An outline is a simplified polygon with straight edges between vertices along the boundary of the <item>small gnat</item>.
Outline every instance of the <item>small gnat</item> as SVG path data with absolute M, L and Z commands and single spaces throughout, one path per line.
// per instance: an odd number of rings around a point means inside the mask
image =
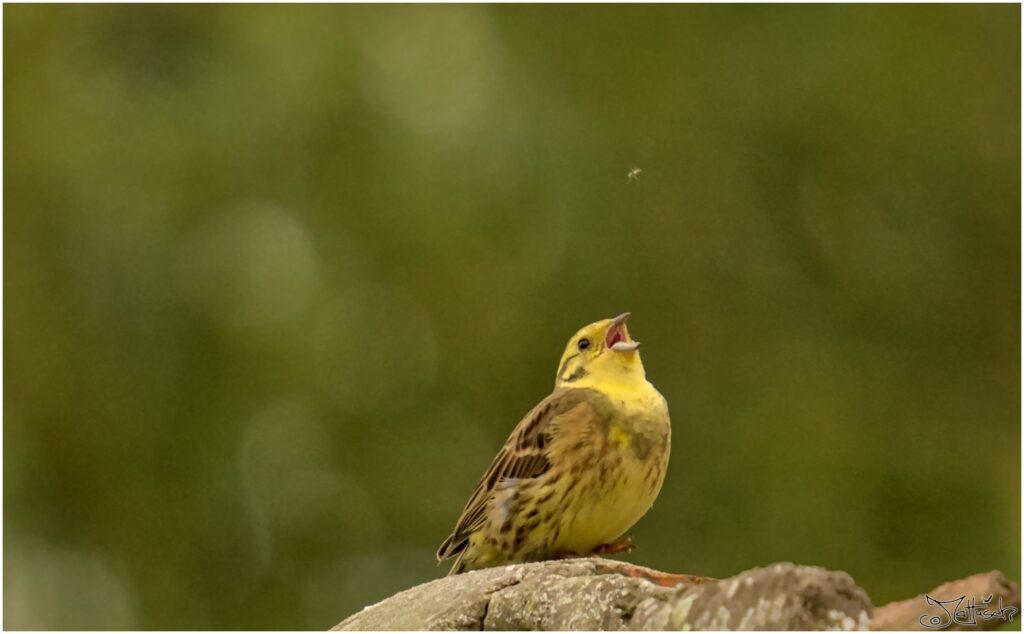
M 637 180 L 642 171 L 642 169 L 638 167 L 634 166 L 628 171 L 627 176 L 627 181 L 630 182 Z

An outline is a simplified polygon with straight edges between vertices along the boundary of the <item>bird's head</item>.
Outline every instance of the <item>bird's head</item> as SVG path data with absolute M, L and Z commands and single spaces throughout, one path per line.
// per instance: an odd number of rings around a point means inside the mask
M 638 350 L 640 343 L 633 340 L 630 336 L 625 323 L 630 314 L 625 313 L 613 319 L 605 319 L 586 326 L 580 330 L 570 339 L 560 362 L 556 380 L 556 387 L 588 387 L 645 380 L 645 374 Z

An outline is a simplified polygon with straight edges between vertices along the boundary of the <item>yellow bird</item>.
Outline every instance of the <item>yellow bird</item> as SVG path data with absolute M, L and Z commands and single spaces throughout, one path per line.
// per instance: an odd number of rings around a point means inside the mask
M 455 557 L 450 574 L 502 564 L 630 550 L 629 529 L 651 508 L 664 480 L 670 452 L 670 423 L 666 401 L 647 379 L 638 351 L 639 343 L 631 339 L 625 324 L 628 313 L 585 326 L 570 339 L 559 365 L 554 391 L 519 422 L 470 497 L 453 531 L 437 551 L 438 562 Z

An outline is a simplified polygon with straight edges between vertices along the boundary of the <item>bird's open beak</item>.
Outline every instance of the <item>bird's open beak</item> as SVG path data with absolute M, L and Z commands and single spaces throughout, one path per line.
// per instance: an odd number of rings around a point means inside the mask
M 631 314 L 627 312 L 620 315 L 613 319 L 608 327 L 605 337 L 605 347 L 618 352 L 631 352 L 636 350 L 640 346 L 639 342 L 633 341 L 630 337 L 627 329 L 625 323 Z

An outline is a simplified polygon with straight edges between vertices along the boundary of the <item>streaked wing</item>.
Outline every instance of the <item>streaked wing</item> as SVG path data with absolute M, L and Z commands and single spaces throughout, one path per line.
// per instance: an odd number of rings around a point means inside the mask
M 553 439 L 558 433 L 559 421 L 575 409 L 585 407 L 590 410 L 584 399 L 589 390 L 573 389 L 560 389 L 548 396 L 520 421 L 480 481 L 465 507 L 453 532 L 439 548 L 437 555 L 439 562 L 455 556 L 467 548 L 470 536 L 484 524 L 487 515 L 488 503 L 497 485 L 504 480 L 537 478 L 549 470 L 548 449 Z

